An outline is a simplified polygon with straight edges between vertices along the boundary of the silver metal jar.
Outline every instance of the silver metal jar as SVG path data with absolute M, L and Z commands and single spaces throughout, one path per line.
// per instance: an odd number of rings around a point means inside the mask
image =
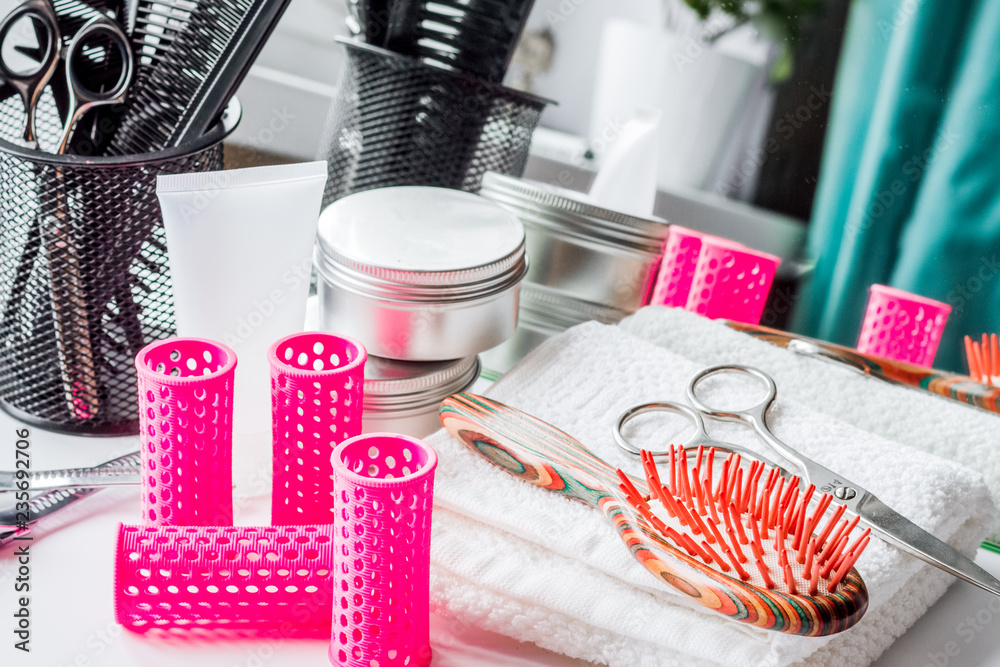
M 494 203 L 470 193 L 431 187 L 396 187 L 365 191 L 342 198 L 325 209 L 320 218 L 315 261 L 319 276 L 320 327 L 358 339 L 373 356 L 412 361 L 450 360 L 475 355 L 510 338 L 516 327 L 520 283 L 527 271 L 524 228 L 516 216 Z
M 365 376 L 362 429 L 364 433 L 383 432 L 400 433 L 420 438 L 426 436 L 440 428 L 438 413 L 442 401 L 452 394 L 467 390 L 479 377 L 481 366 L 479 358 L 474 356 L 452 361 L 438 362 L 405 362 L 369 356 L 365 368 Z
M 669 228 L 665 221 L 636 217 L 587 204 L 579 193 L 573 193 L 551 186 L 490 172 L 484 176 L 480 195 L 497 202 L 516 214 L 525 225 L 530 268 L 526 281 L 556 289 L 566 296 L 632 313 L 644 304 L 656 274 Z
M 589 321 L 596 321 L 607 324 L 617 323 L 630 313 L 566 296 L 553 289 L 540 286 L 524 281 L 522 286 L 518 327 L 514 335 L 502 344 L 482 354 L 482 362 L 485 368 L 498 373 L 506 373 L 525 356 L 547 339 L 579 324 Z

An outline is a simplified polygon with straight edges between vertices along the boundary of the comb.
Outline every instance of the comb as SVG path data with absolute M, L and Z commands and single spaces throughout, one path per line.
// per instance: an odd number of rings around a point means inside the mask
M 139 0 L 132 37 L 133 47 L 138 59 L 138 73 L 125 105 L 118 129 L 108 148 L 108 153 L 114 155 L 139 154 L 177 147 L 204 134 L 221 115 L 287 6 L 288 0 Z
M 441 408 L 441 422 L 452 436 L 511 475 L 601 510 L 637 561 L 661 581 L 708 609 L 761 629 L 804 636 L 823 636 L 840 632 L 858 623 L 868 606 L 868 591 L 853 565 L 870 539 L 867 531 L 851 539 L 858 519 L 844 520 L 841 506 L 824 522 L 833 498 L 809 488 L 801 496 L 797 478 L 786 479 L 779 470 L 755 461 L 749 467 L 737 457 L 716 463 L 713 449 L 699 449 L 693 462 L 684 449 L 675 449 L 668 485 L 661 481 L 648 453 L 642 457 L 647 480 L 637 480 L 608 465 L 567 434 L 542 421 L 492 400 L 465 393 L 447 398 Z M 662 503 L 662 515 L 654 514 L 650 501 Z

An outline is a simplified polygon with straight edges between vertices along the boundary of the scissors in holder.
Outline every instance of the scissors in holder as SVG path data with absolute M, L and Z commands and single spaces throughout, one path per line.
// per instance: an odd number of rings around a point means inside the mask
M 44 90 L 49 87 L 63 118 L 56 153 L 67 153 L 79 121 L 93 108 L 122 103 L 134 77 L 134 59 L 128 37 L 115 21 L 95 9 L 71 35 L 64 35 L 52 0 L 26 0 L 0 22 L 0 74 L 20 96 L 25 108 L 23 139 L 38 147 L 38 110 Z M 35 227 L 28 235 L 40 241 L 26 245 L 18 272 L 27 276 L 34 264 L 38 247 L 43 248 L 49 265 L 51 299 L 61 377 L 67 410 L 79 419 L 95 418 L 99 409 L 100 393 L 89 296 L 84 282 L 85 262 L 95 261 L 93 253 L 83 252 L 73 215 L 75 180 L 61 165 L 38 163 L 34 167 L 40 185 Z M 29 28 L 34 33 L 35 45 L 25 44 Z M 11 302 L 19 302 L 24 288 L 12 294 Z
M 720 451 L 740 454 L 773 467 L 786 476 L 793 474 L 814 485 L 818 491 L 831 495 L 843 504 L 847 512 L 856 516 L 884 541 L 961 579 L 1000 596 L 1000 581 L 984 570 L 963 554 L 932 535 L 887 506 L 868 490 L 808 458 L 776 437 L 767 423 L 767 413 L 776 400 L 776 385 L 771 377 L 759 369 L 741 365 L 718 365 L 701 370 L 689 382 L 686 392 L 689 405 L 667 401 L 645 403 L 631 407 L 619 416 L 613 430 L 616 442 L 624 450 L 637 456 L 641 452 L 624 437 L 623 430 L 627 423 L 641 414 L 656 411 L 665 411 L 681 415 L 694 424 L 694 434 L 683 443 L 684 447 L 712 447 Z M 708 377 L 729 374 L 748 377 L 764 387 L 766 393 L 758 403 L 740 410 L 715 409 L 698 397 L 697 389 Z M 713 440 L 705 429 L 705 419 L 740 423 L 751 427 L 770 450 L 789 462 L 794 471 L 775 464 L 749 449 L 736 445 Z M 650 451 L 654 459 L 670 455 L 669 451 Z
M 65 99 L 57 100 L 66 111 L 57 153 L 66 153 L 76 124 L 87 112 L 96 107 L 122 103 L 134 78 L 135 68 L 134 57 L 128 37 L 116 21 L 100 13 L 95 14 L 74 33 L 65 48 L 56 12 L 50 0 L 27 0 L 6 16 L 0 24 L 0 75 L 21 96 L 25 109 L 24 140 L 38 146 L 37 113 L 44 89 L 49 86 L 54 92 L 65 90 Z M 37 45 L 11 44 L 27 21 L 31 24 Z M 61 62 L 64 87 L 53 85 Z M 16 63 L 14 54 L 20 55 Z

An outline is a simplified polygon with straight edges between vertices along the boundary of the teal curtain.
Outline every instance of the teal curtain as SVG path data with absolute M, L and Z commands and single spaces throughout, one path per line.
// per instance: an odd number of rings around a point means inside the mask
M 934 365 L 940 368 L 965 371 L 962 336 L 1000 331 L 1000 0 L 853 0 L 832 103 L 831 115 L 807 247 L 817 266 L 804 284 L 792 328 L 801 333 L 852 346 L 856 343 L 871 283 L 881 283 L 949 303 L 953 308 Z

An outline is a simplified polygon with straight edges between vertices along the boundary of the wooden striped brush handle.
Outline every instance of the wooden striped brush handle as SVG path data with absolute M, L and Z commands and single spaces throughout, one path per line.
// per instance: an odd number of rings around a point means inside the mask
M 617 472 L 572 437 L 541 420 L 484 397 L 462 393 L 447 398 L 441 408 L 440 421 L 453 437 L 507 472 L 523 480 L 598 509 L 605 515 L 635 559 L 657 578 L 704 607 L 739 621 L 764 629 L 803 636 L 823 636 L 843 631 L 859 621 L 867 607 L 868 592 L 858 572 L 852 568 L 832 592 L 825 589 L 817 595 L 800 595 L 770 589 L 732 577 L 707 564 L 664 537 L 662 521 L 647 513 L 643 514 L 629 501 L 629 487 L 644 498 L 631 500 L 642 504 L 650 497 L 646 482 Z

